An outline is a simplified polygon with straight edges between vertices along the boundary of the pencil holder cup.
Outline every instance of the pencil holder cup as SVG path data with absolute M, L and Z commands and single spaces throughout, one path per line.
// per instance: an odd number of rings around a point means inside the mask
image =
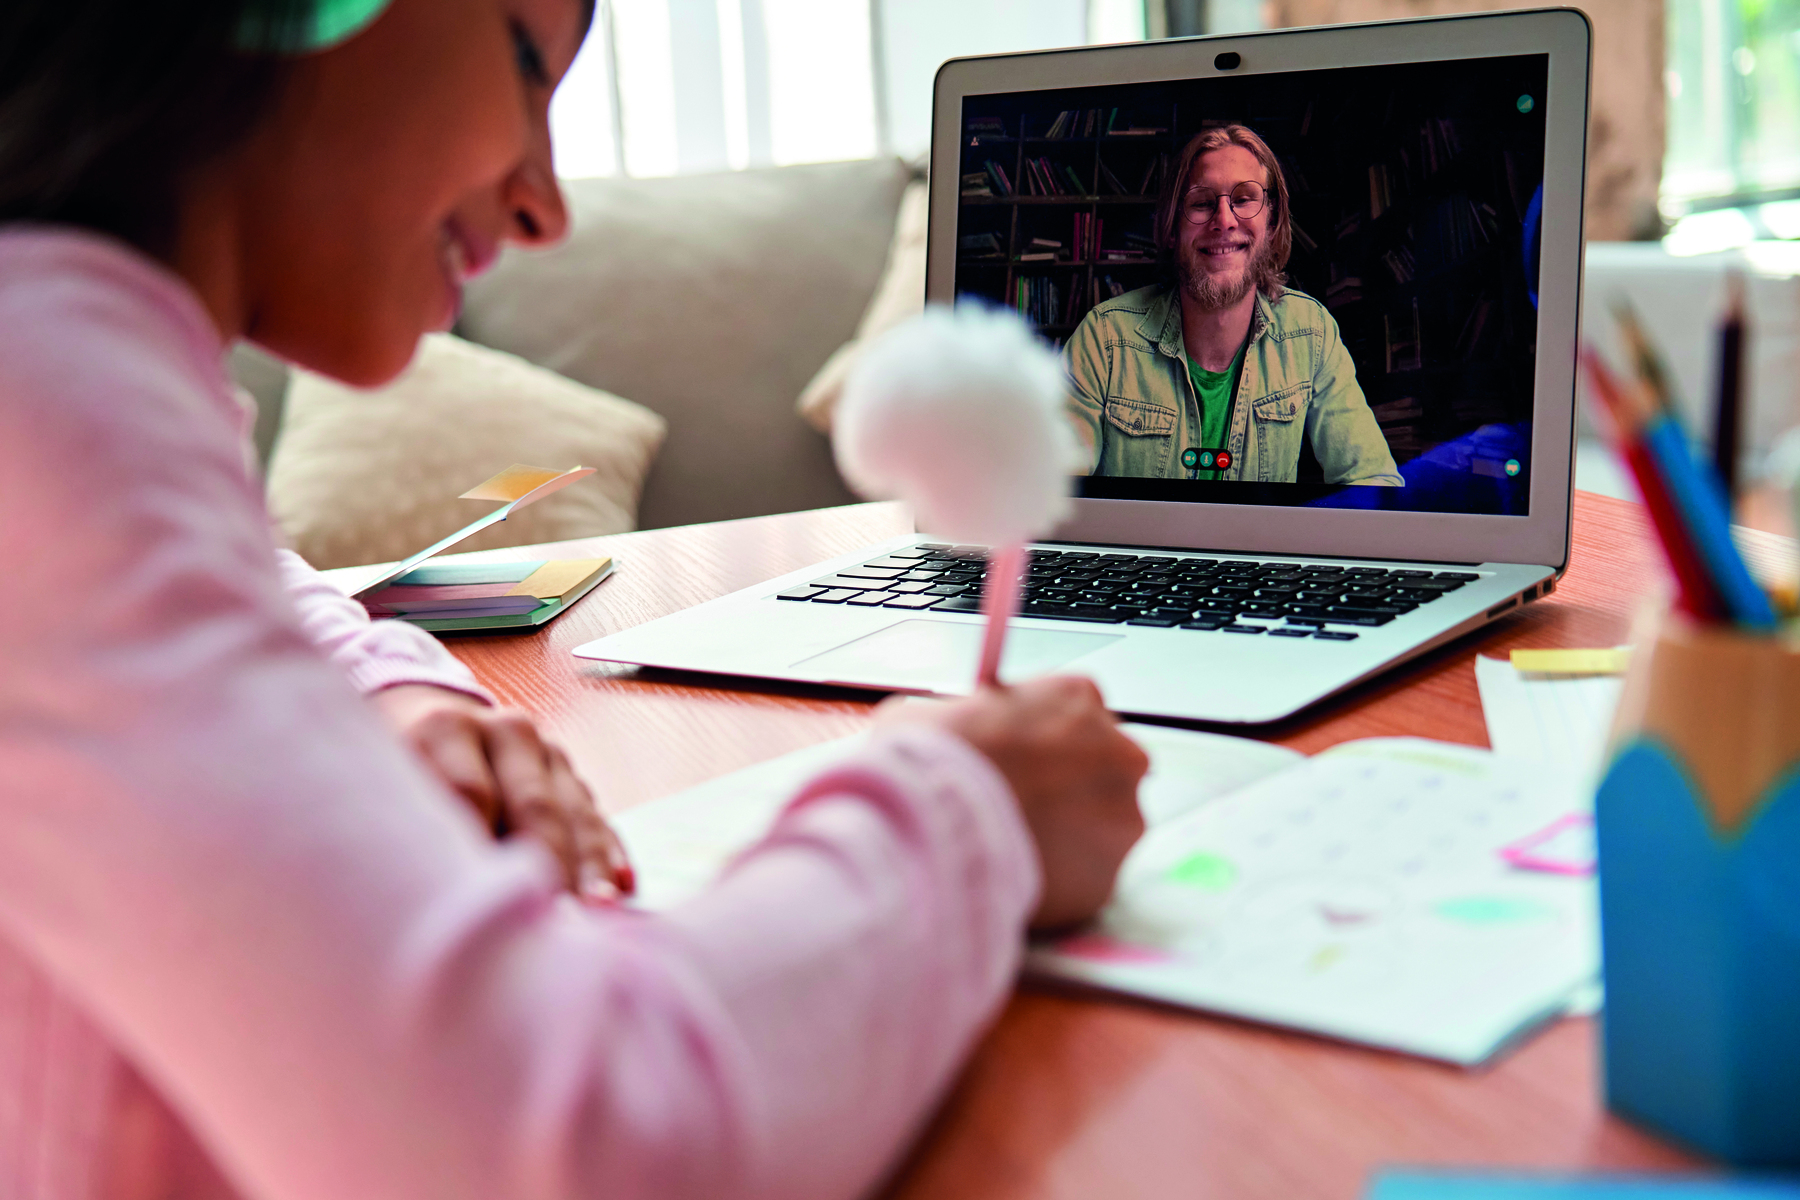
M 1604 1079 L 1610 1109 L 1734 1165 L 1800 1166 L 1800 649 L 1782 639 L 1696 625 L 1672 614 L 1651 620 L 1638 641 L 1615 726 L 1611 762 L 1596 799 L 1605 1003 L 1603 1022 Z

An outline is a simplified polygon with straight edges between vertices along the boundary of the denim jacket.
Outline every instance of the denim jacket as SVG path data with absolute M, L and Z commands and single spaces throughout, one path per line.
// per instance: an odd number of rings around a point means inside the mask
M 1303 441 L 1309 439 L 1326 483 L 1404 486 L 1384 437 L 1362 393 L 1336 323 L 1324 306 L 1307 294 L 1289 289 L 1276 301 L 1258 292 L 1242 368 L 1234 389 L 1227 445 L 1233 461 L 1219 479 L 1278 483 L 1295 481 Z M 1071 388 L 1069 411 L 1088 452 L 1090 475 L 1169 479 L 1196 478 L 1196 471 L 1182 462 L 1184 449 L 1200 448 L 1201 416 L 1185 353 L 1178 292 L 1165 285 L 1142 288 L 1108 300 L 1092 310 L 1071 336 L 1063 352 Z

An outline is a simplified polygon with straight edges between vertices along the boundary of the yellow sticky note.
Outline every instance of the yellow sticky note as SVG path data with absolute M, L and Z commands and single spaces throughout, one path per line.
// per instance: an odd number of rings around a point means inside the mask
M 520 464 L 513 464 L 490 479 L 462 494 L 459 498 L 466 499 L 510 502 L 521 498 L 540 486 L 569 472 Z
M 1518 672 L 1543 675 L 1614 675 L 1622 673 L 1628 667 L 1630 652 L 1626 649 L 1542 649 L 1536 650 L 1516 649 L 1511 652 L 1511 664 Z
M 546 600 L 564 598 L 610 564 L 610 557 L 604 558 L 576 560 L 555 560 L 546 563 L 508 592 L 508 596 L 532 596 Z

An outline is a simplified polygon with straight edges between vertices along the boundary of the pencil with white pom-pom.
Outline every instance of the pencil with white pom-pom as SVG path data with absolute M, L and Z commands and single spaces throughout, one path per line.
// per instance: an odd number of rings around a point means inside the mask
M 1066 387 L 1059 359 L 1015 314 L 999 309 L 934 307 L 872 343 L 850 374 L 832 424 L 837 463 L 851 486 L 870 498 L 899 498 L 912 506 L 919 529 L 956 541 L 984 544 L 992 549 L 984 587 L 986 629 L 977 675 L 978 686 L 996 685 L 1007 624 L 1016 612 L 1028 541 L 1051 531 L 1066 514 L 1078 444 L 1064 414 Z

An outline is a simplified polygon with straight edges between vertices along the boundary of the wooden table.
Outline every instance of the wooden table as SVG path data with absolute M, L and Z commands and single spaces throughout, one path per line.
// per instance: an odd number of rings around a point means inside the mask
M 1694 1161 L 1606 1113 L 1598 1100 L 1594 1023 L 1565 1019 L 1487 1069 L 1470 1071 L 1217 1018 L 1118 1000 L 1077 997 L 1026 988 L 1016 993 L 888 1191 L 892 1197 L 1044 1198 L 1211 1197 L 1347 1198 L 1360 1195 L 1372 1169 L 1385 1164 L 1468 1164 L 1566 1168 L 1668 1168 Z M 562 543 L 557 553 L 617 555 L 620 572 L 547 630 L 528 637 L 457 640 L 452 647 L 503 700 L 537 712 L 613 813 L 738 768 L 863 728 L 871 707 L 867 694 L 789 685 L 683 676 L 576 660 L 573 646 L 910 529 L 897 505 L 862 506 Z M 1572 564 L 1556 593 L 1451 646 L 1259 735 L 1310 754 L 1353 738 L 1405 734 L 1487 745 L 1472 659 L 1521 647 L 1606 646 L 1624 639 L 1634 609 L 1663 579 L 1638 506 L 1578 492 Z

